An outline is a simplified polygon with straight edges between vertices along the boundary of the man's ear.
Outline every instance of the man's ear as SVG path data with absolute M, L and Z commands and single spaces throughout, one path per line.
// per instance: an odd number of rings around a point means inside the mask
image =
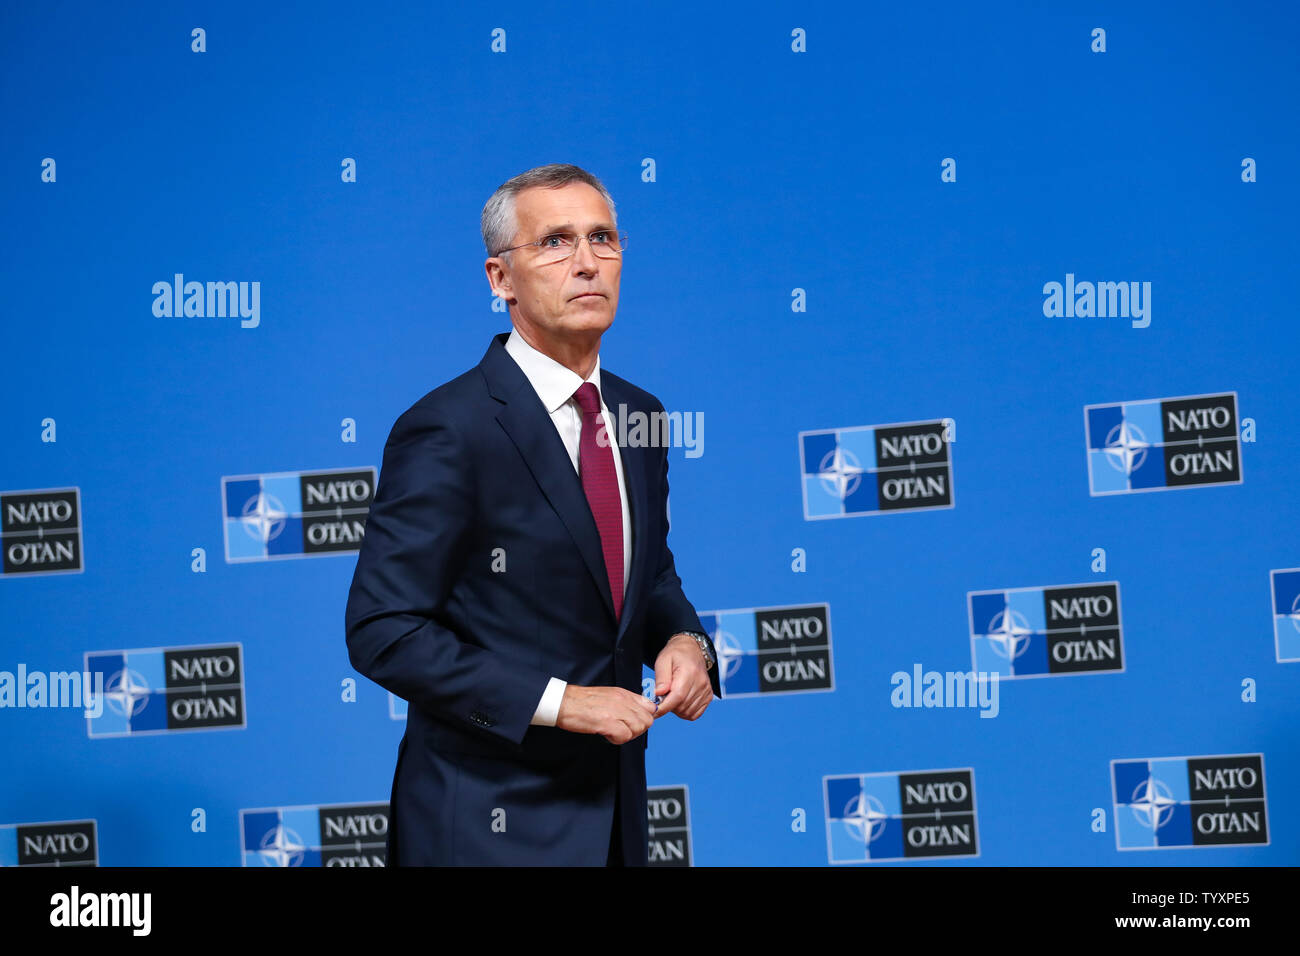
M 491 257 L 485 261 L 485 270 L 492 292 L 508 302 L 513 299 L 513 285 L 509 273 L 504 267 L 500 257 Z

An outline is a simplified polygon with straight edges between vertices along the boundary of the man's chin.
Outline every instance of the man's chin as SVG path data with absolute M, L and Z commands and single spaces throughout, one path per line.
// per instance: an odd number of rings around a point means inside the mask
M 612 325 L 614 317 L 605 310 L 598 310 L 587 307 L 577 314 L 570 314 L 563 324 L 564 330 L 577 334 L 601 334 Z

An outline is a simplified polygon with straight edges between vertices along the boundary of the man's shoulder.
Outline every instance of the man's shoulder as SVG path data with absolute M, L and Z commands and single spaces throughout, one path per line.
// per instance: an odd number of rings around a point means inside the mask
M 452 379 L 430 390 L 413 403 L 407 411 L 424 408 L 433 411 L 449 411 L 456 410 L 488 397 L 484 379 L 479 367 L 475 366 Z
M 457 424 L 469 424 L 477 414 L 493 410 L 498 406 L 490 397 L 480 369 L 476 366 L 427 392 L 408 407 L 396 418 L 392 430 L 392 435 L 402 435 L 426 430 L 432 427 L 446 427 L 455 432 Z

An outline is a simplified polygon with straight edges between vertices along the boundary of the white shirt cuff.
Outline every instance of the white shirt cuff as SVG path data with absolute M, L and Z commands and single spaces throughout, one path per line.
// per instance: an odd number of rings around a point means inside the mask
M 541 699 L 534 715 L 530 722 L 531 725 L 556 726 L 561 702 L 568 682 L 555 677 L 551 677 Z

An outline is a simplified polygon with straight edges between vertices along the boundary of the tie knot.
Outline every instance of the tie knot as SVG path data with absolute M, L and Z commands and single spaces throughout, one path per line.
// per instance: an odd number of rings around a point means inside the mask
M 595 385 L 590 382 L 584 382 L 575 392 L 573 397 L 586 417 L 600 414 L 600 395 Z

